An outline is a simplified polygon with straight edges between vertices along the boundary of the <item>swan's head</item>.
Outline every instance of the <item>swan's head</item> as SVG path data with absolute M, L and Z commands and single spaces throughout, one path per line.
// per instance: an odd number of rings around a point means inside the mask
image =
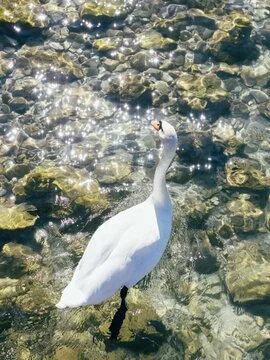
M 162 142 L 169 142 L 176 143 L 177 141 L 177 135 L 175 130 L 173 126 L 166 121 L 164 120 L 156 120 L 151 123 L 154 129 L 158 131 L 159 137 L 161 138 Z

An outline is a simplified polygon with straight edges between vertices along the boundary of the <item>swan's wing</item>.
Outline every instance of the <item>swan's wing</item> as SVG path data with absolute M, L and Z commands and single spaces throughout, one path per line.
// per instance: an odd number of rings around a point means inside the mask
M 144 206 L 145 202 L 138 205 L 132 207 L 119 213 L 113 217 L 108 220 L 99 227 L 93 235 L 74 273 L 72 281 L 77 281 L 81 277 L 89 276 L 93 270 L 104 263 L 108 258 L 121 240 L 122 236 L 126 231 L 134 222 L 136 218 L 140 215 Z
M 136 283 L 145 275 L 150 272 L 159 260 L 164 250 L 165 242 L 161 241 L 161 236 L 158 221 L 154 207 L 152 203 L 147 201 L 142 204 L 118 214 L 107 222 L 95 233 L 84 254 L 75 272 L 73 279 L 65 289 L 58 307 L 73 306 L 77 306 L 100 303 L 114 294 L 118 289 L 124 285 L 128 287 L 132 286 Z M 114 227 L 119 225 L 119 229 Z
M 158 245 L 159 235 L 158 227 L 155 221 L 152 211 L 147 211 L 144 206 L 137 215 L 137 219 L 120 235 L 119 242 L 115 246 L 105 261 L 97 265 L 91 272 L 87 272 L 85 262 L 78 272 L 78 276 L 71 281 L 69 292 L 69 297 L 73 299 L 74 289 L 79 290 L 83 297 L 83 304 L 97 304 L 113 295 L 116 291 L 124 285 L 129 287 L 138 281 L 147 273 L 152 270 L 161 256 L 161 252 Z

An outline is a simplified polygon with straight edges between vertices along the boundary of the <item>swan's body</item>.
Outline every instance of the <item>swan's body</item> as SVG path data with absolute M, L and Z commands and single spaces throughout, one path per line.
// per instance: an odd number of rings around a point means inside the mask
M 73 307 L 99 303 L 110 297 L 119 289 L 124 286 L 128 288 L 134 285 L 154 268 L 159 261 L 165 249 L 171 233 L 172 217 L 172 203 L 166 186 L 165 177 L 167 169 L 175 153 L 177 140 L 174 128 L 165 121 L 161 122 L 156 121 L 152 124 L 159 131 L 163 146 L 162 156 L 155 173 L 153 192 L 144 202 L 119 213 L 101 225 L 93 235 L 74 273 L 72 280 L 64 290 L 60 302 L 56 305 L 58 308 Z

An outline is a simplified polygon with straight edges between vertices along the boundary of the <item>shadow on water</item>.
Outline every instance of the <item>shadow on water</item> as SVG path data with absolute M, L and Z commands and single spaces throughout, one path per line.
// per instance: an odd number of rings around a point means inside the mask
M 242 304 L 242 306 L 245 310 L 246 311 L 256 316 L 259 316 L 265 318 L 270 318 L 270 304 L 265 302 L 255 302 L 248 304 L 247 304 L 243 306 Z
M 34 250 L 39 251 L 41 250 L 41 246 L 34 240 L 34 234 L 36 230 L 35 228 L 29 227 L 29 228 L 13 230 L 1 230 L 0 233 L 0 248 L 1 250 L 5 243 L 12 242 L 17 242 L 26 245 L 31 246 Z M 40 221 L 40 225 L 42 225 L 41 223 Z
M 168 340 L 170 333 L 161 322 L 156 321 L 150 322 L 150 320 L 146 327 L 155 327 L 156 332 L 152 334 L 142 331 L 137 332 L 132 340 L 128 340 L 126 341 L 121 339 L 115 340 L 110 340 L 104 339 L 107 352 L 114 352 L 117 348 L 121 348 L 136 352 L 137 353 L 139 352 L 145 355 L 157 352 L 162 345 Z
M 2 43 L 5 46 L 19 47 L 26 43 L 30 43 L 34 42 L 36 45 L 40 43 L 41 44 L 43 43 L 46 37 L 44 34 L 44 29 L 36 27 L 32 27 L 25 23 L 20 22 L 12 23 L 8 23 L 4 21 L 0 21 L 0 39 L 1 37 L 0 47 Z

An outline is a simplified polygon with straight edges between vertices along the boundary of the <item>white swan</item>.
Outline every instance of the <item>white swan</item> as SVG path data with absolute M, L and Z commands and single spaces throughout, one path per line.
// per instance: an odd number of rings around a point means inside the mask
M 172 203 L 166 186 L 165 175 L 175 153 L 177 144 L 177 136 L 174 128 L 167 121 L 153 121 L 152 125 L 159 133 L 163 147 L 161 158 L 155 172 L 153 190 L 150 196 L 143 202 L 119 213 L 101 225 L 93 235 L 75 271 L 72 279 L 63 292 L 60 300 L 56 306 L 61 309 L 68 307 L 77 307 L 90 304 L 97 304 L 112 296 L 121 287 L 128 288 L 133 286 L 156 266 L 162 256 L 171 233 L 172 217 Z

